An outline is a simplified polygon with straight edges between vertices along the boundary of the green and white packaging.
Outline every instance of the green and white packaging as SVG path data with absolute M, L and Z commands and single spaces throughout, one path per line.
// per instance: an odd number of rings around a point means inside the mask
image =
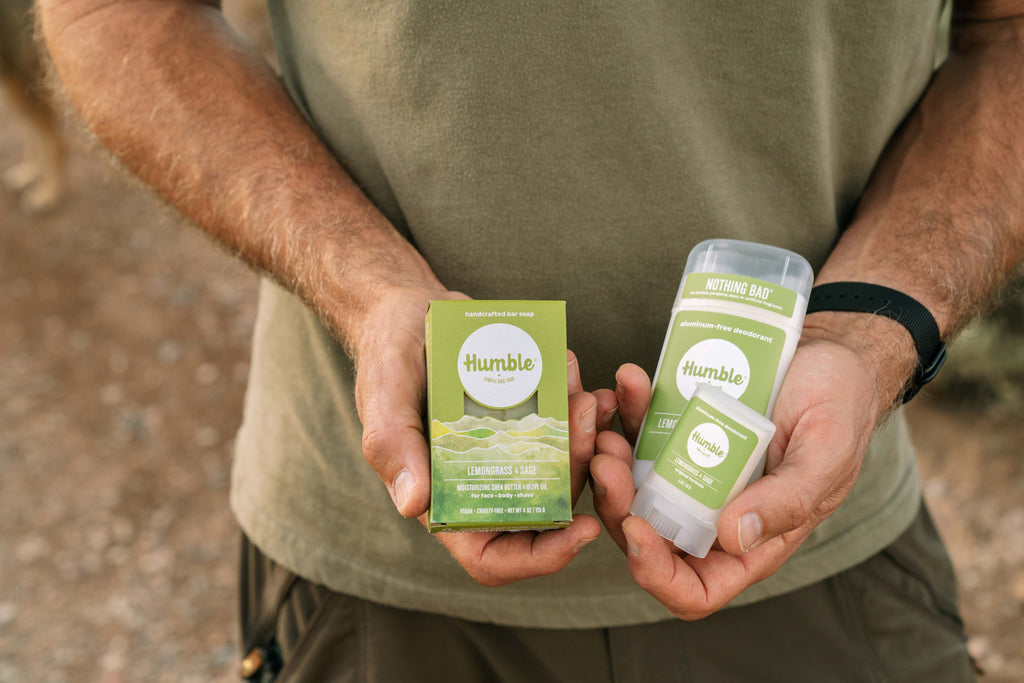
M 767 448 L 776 426 L 764 416 L 731 397 L 724 391 L 705 384 L 698 384 L 691 398 L 661 452 L 639 488 L 630 509 L 631 513 L 645 518 L 657 533 L 691 555 L 705 557 L 717 537 L 717 523 L 723 507 L 733 500 L 763 466 Z
M 464 530 L 485 531 L 562 528 L 571 523 L 565 308 L 563 301 L 459 301 L 432 301 L 426 318 L 427 393 L 431 456 L 431 502 L 427 523 L 430 532 Z
M 718 388 L 763 415 L 770 416 L 784 376 L 796 350 L 813 280 L 812 268 L 804 258 L 793 252 L 772 246 L 734 240 L 718 239 L 703 241 L 690 252 L 673 308 L 655 377 L 652 400 L 642 424 L 634 453 L 633 475 L 636 487 L 640 486 L 682 414 L 698 383 L 705 383 Z

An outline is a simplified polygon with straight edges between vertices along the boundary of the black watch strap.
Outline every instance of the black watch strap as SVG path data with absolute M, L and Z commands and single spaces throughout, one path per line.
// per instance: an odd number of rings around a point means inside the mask
M 807 314 L 822 311 L 864 312 L 886 316 L 902 324 L 912 335 L 919 361 L 912 383 L 903 396 L 904 404 L 914 397 L 923 386 L 934 378 L 945 361 L 947 353 L 946 344 L 942 341 L 936 321 L 926 307 L 911 297 L 897 290 L 879 285 L 855 282 L 837 282 L 815 286 L 810 293 Z

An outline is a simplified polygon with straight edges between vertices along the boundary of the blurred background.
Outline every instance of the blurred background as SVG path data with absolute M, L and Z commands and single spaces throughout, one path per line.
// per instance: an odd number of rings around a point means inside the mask
M 23 94 L 0 92 L 0 170 L 7 189 L 0 190 L 0 682 L 236 681 L 235 574 L 238 533 L 226 504 L 232 441 L 240 420 L 255 305 L 256 277 L 183 222 L 117 169 L 70 117 L 58 117 L 51 128 Z M 928 500 L 957 566 L 970 648 L 992 683 L 1024 681 L 1024 301 L 1018 294 L 960 338 L 940 379 L 908 407 Z M 259 0 L 227 1 L 228 17 L 265 52 L 270 48 Z M 58 168 L 36 179 L 20 163 L 33 157 Z M 15 38 L 4 32 L 0 40 L 9 50 Z

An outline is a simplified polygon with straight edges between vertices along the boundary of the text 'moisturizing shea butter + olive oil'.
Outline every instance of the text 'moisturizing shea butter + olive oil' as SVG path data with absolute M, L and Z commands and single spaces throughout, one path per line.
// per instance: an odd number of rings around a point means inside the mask
M 562 528 L 571 523 L 565 308 L 563 301 L 518 301 L 448 300 L 431 302 L 426 321 L 427 392 L 431 459 L 431 500 L 427 523 L 430 531 L 485 531 Z
M 799 339 L 814 275 L 808 262 L 796 253 L 773 246 L 726 239 L 701 241 L 689 254 L 673 308 L 654 381 L 652 400 L 641 427 L 634 453 L 633 473 L 635 486 L 640 487 L 684 411 L 698 384 L 708 384 L 768 418 Z

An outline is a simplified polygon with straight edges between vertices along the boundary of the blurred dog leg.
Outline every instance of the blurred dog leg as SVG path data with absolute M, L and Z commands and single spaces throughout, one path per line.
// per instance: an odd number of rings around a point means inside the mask
M 14 79 L 4 78 L 4 86 L 9 100 L 24 124 L 24 160 L 6 171 L 3 177 L 4 183 L 10 190 L 20 193 L 19 207 L 27 213 L 37 213 L 55 208 L 64 197 L 66 190 L 65 147 L 58 117 L 47 101 L 26 92 L 23 84 Z
M 30 3 L 25 0 L 3 0 L 0 10 L 0 83 L 13 112 L 22 125 L 24 149 L 23 161 L 3 173 L 3 181 L 7 188 L 19 194 L 19 208 L 28 213 L 36 213 L 53 209 L 60 203 L 66 192 L 66 151 L 60 119 L 43 86 L 43 69 L 34 39 L 30 14 Z

